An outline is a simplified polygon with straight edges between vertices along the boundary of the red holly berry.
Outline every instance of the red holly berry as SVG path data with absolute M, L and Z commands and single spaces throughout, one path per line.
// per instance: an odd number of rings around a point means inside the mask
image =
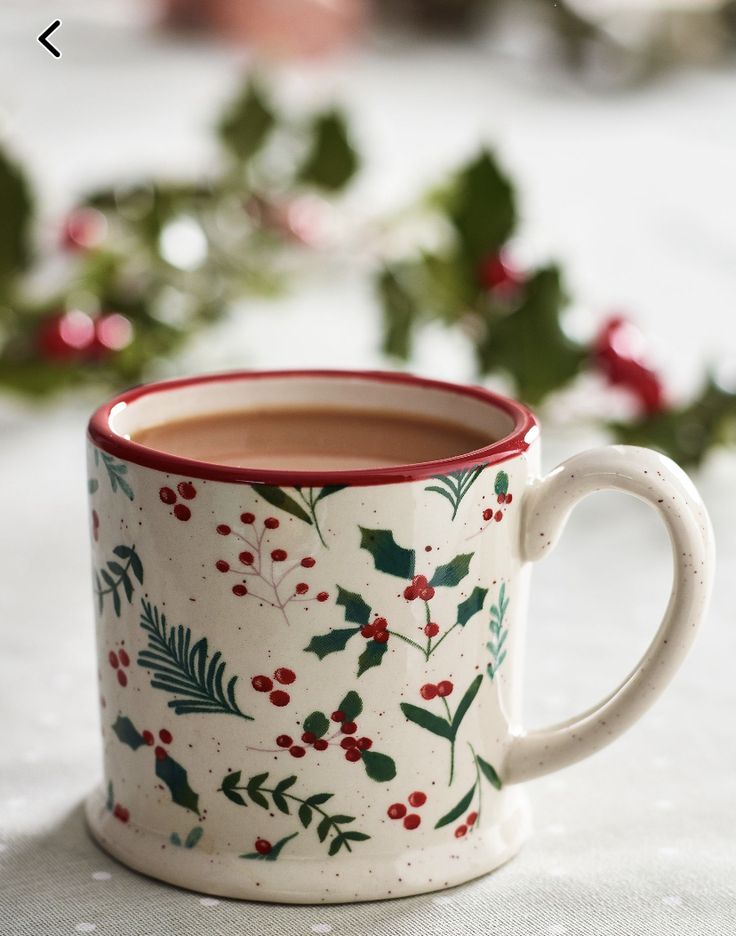
M 163 761 L 168 757 L 167 753 L 164 748 L 160 746 L 156 746 L 154 751 L 156 759 L 159 761 Z
M 165 744 L 169 744 L 173 741 L 173 737 L 169 730 L 164 728 L 159 731 L 159 737 L 161 741 Z
M 329 595 L 327 592 L 323 591 L 319 592 L 316 596 L 317 601 L 322 602 L 328 601 Z
M 160 500 L 164 503 L 169 505 L 173 504 L 176 500 L 176 494 L 172 488 L 166 487 L 162 487 L 159 492 Z
M 356 746 L 357 742 L 355 738 L 350 737 L 346 737 L 340 740 L 340 746 L 346 750 Z
M 254 523 L 255 519 L 255 515 L 250 512 L 245 512 L 240 515 L 240 519 L 242 523 L 250 525 Z
M 454 834 L 456 838 L 460 838 L 466 835 L 468 830 L 466 825 L 460 825 L 455 829 Z
M 282 690 L 275 690 L 270 693 L 269 700 L 274 706 L 281 707 L 288 705 L 290 701 L 290 697 L 288 693 Z
M 423 806 L 426 802 L 427 796 L 424 792 L 416 791 L 409 794 L 408 801 L 411 806 L 417 808 Z
M 341 732 L 346 735 L 353 734 L 357 733 L 357 726 L 355 722 L 349 721 L 344 721 L 341 726 Z
M 255 841 L 255 849 L 259 854 L 264 855 L 269 854 L 272 850 L 272 846 L 270 842 L 264 839 L 260 838 Z
M 433 622 L 430 622 L 425 625 L 424 631 L 425 635 L 431 638 L 436 636 L 440 631 L 439 625 Z
M 118 668 L 119 664 L 118 656 L 114 651 L 110 651 L 108 655 L 108 659 L 111 666 L 116 669 Z
M 293 740 L 290 736 L 286 735 L 280 735 L 276 738 L 276 742 L 279 747 L 285 748 L 289 748 L 293 745 Z
M 421 823 L 421 817 L 416 814 L 409 814 L 403 819 L 403 823 L 404 827 L 408 830 L 413 830 L 417 828 Z
M 129 819 L 129 810 L 119 804 L 115 804 L 113 814 L 120 822 L 127 823 Z
M 107 221 L 103 213 L 97 209 L 88 207 L 81 207 L 73 210 L 66 219 L 62 233 L 62 246 L 70 250 L 90 250 L 98 246 L 104 240 L 107 230 Z
M 247 593 L 247 587 L 243 584 L 237 584 L 232 587 L 233 594 L 239 597 L 244 597 Z
M 509 493 L 505 495 L 505 501 L 507 505 L 511 503 L 513 498 L 512 494 L 510 493 Z
M 478 277 L 480 284 L 488 290 L 502 297 L 512 296 L 517 290 L 522 281 L 522 276 L 513 266 L 509 264 L 501 254 L 493 254 L 484 259 L 478 267 Z
M 304 557 L 301 561 L 301 566 L 305 568 L 312 568 L 316 564 L 316 560 L 311 557 Z
M 196 490 L 193 484 L 187 481 L 178 482 L 177 489 L 180 496 L 187 500 L 195 499 L 196 495 Z
M 407 586 L 405 589 L 403 594 L 405 599 L 411 601 L 415 600 L 418 596 L 419 592 L 414 586 Z
M 490 508 L 486 508 L 483 512 L 482 516 L 484 521 L 490 521 L 493 516 L 493 510 Z
M 306 744 L 313 744 L 317 740 L 317 736 L 313 732 L 305 731 L 301 737 L 302 742 Z
M 274 673 L 274 677 L 277 682 L 283 685 L 291 685 L 296 679 L 296 675 L 293 670 L 285 667 L 278 667 Z
M 289 748 L 289 752 L 293 757 L 298 758 L 305 756 L 306 752 L 305 748 L 295 745 Z
M 366 737 L 362 737 L 357 739 L 356 746 L 361 750 L 367 750 L 371 748 L 373 743 L 372 739 Z
M 347 761 L 352 762 L 356 762 L 361 759 L 361 755 L 360 751 L 356 746 L 347 750 L 344 756 Z
M 319 751 L 326 750 L 328 746 L 328 742 L 323 739 L 319 739 L 314 742 L 314 748 Z
M 506 497 L 507 496 L 503 493 L 499 493 L 497 496 L 497 501 L 500 505 L 501 504 L 505 503 Z
M 118 654 L 121 664 L 127 668 L 130 664 L 130 659 L 125 649 L 121 648 L 118 652 Z
M 219 524 L 216 528 L 216 532 L 221 535 L 229 535 L 231 532 L 231 528 L 226 524 Z
M 267 675 L 256 675 L 251 679 L 251 683 L 254 689 L 259 692 L 270 692 L 273 687 L 273 682 Z
M 395 803 L 390 805 L 387 811 L 387 815 L 392 819 L 400 819 L 405 816 L 407 811 L 406 806 L 402 803 Z
M 375 636 L 375 630 L 373 624 L 367 624 L 361 628 L 360 634 L 366 639 L 369 639 Z
M 438 692 L 438 688 L 436 684 L 427 683 L 420 688 L 420 694 L 424 699 L 428 701 L 433 699 L 437 696 Z
M 442 698 L 450 695 L 453 691 L 454 687 L 452 682 L 448 680 L 442 680 L 437 685 L 437 695 Z
M 254 562 L 254 554 L 251 552 L 246 550 L 239 553 L 238 558 L 242 565 L 251 566 Z
M 331 715 L 331 720 L 335 722 L 340 722 L 340 723 L 344 722 L 346 717 L 344 712 L 341 710 L 335 710 Z
M 109 313 L 101 316 L 94 321 L 94 339 L 90 351 L 90 357 L 104 357 L 110 352 L 120 351 L 132 343 L 134 335 L 134 327 L 127 317 L 119 313 Z
M 174 514 L 177 519 L 181 521 L 188 521 L 191 517 L 191 512 L 189 508 L 183 504 L 176 504 L 173 509 Z
M 468 814 L 466 819 L 467 825 L 470 826 L 474 825 L 478 818 L 478 812 L 472 812 Z
M 296 585 L 295 590 L 296 595 L 303 595 L 307 593 L 309 589 L 309 584 L 301 582 Z
M 435 590 L 432 586 L 428 586 L 422 589 L 419 594 L 420 599 L 427 601 L 431 600 L 435 594 Z
M 127 676 L 123 670 L 117 670 L 116 675 L 118 683 L 124 688 L 127 684 L 127 680 L 128 682 Z
M 215 566 L 220 572 L 225 573 L 230 570 L 230 566 L 228 562 L 224 560 L 218 560 L 215 564 Z
M 142 737 L 146 745 L 153 746 L 154 742 L 154 736 L 152 732 L 148 730 L 144 730 L 142 733 Z
M 37 340 L 40 351 L 45 358 L 52 360 L 72 360 L 81 358 L 88 354 L 94 342 L 95 331 L 92 319 L 85 312 L 73 310 L 62 314 L 53 316 L 42 322 L 37 334 Z
M 426 587 L 428 583 L 426 576 L 422 575 L 415 575 L 412 580 L 412 585 L 419 591 Z
M 264 524 L 265 527 L 270 530 L 276 529 L 281 525 L 278 519 L 273 517 L 269 517 L 265 519 Z
M 276 549 L 271 552 L 271 557 L 274 562 L 281 562 L 287 560 L 287 552 L 282 549 Z
M 373 622 L 373 626 L 376 632 L 385 631 L 388 627 L 388 623 L 385 617 L 376 617 Z
M 637 399 L 643 411 L 648 414 L 654 414 L 666 408 L 666 399 L 664 389 L 657 373 L 648 366 L 643 348 L 645 342 L 642 334 L 634 324 L 619 315 L 609 319 L 602 328 L 594 344 L 593 353 L 599 367 L 612 385 L 619 385 L 630 391 Z
M 494 519 L 496 522 L 500 522 L 503 518 L 503 513 L 501 510 L 497 510 L 495 514 L 494 515 Z
M 383 644 L 387 643 L 389 639 L 390 635 L 388 631 L 381 631 L 375 635 L 374 640 L 376 643 Z

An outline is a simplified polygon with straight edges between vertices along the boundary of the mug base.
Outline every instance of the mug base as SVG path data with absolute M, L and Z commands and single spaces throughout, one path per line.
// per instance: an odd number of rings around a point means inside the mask
M 458 840 L 451 837 L 447 844 L 407 851 L 381 863 L 352 854 L 348 862 L 328 858 L 312 860 L 280 858 L 276 861 L 247 861 L 234 854 L 207 853 L 204 849 L 177 847 L 155 831 L 120 822 L 106 807 L 104 791 L 100 787 L 87 798 L 85 811 L 89 828 L 94 839 L 111 856 L 138 872 L 185 889 L 226 898 L 288 904 L 334 904 L 398 898 L 438 891 L 464 883 L 493 871 L 514 856 L 531 834 L 531 819 L 526 797 L 518 787 L 502 791 L 503 803 L 498 824 Z

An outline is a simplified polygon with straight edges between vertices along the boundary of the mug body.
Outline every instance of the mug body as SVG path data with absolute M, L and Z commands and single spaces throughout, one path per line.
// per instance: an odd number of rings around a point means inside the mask
M 519 552 L 522 494 L 538 470 L 538 428 L 526 408 L 485 391 L 395 374 L 327 372 L 233 374 L 158 384 L 130 391 L 98 410 L 90 421 L 89 490 L 105 780 L 87 801 L 91 833 L 108 852 L 133 868 L 176 885 L 228 897 L 308 903 L 388 898 L 446 888 L 490 871 L 514 854 L 530 831 L 525 801 L 518 787 L 503 788 L 503 765 L 510 735 L 521 718 L 521 680 L 527 577 Z M 269 472 L 211 465 L 156 452 L 129 440 L 139 430 L 162 422 L 230 410 L 312 405 L 375 410 L 419 414 L 487 430 L 489 446 L 464 457 L 406 467 L 340 472 Z

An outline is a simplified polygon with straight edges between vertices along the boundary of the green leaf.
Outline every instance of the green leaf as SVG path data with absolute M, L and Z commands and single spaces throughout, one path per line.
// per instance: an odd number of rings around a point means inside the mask
M 235 790 L 225 790 L 224 787 L 222 791 L 228 799 L 238 805 L 243 806 L 247 805 L 245 800 L 239 792 Z
M 304 648 L 306 652 L 312 652 L 316 654 L 320 660 L 325 658 L 328 654 L 345 650 L 348 641 L 360 631 L 359 627 L 354 628 L 332 630 L 325 634 L 313 636 L 308 646 Z
M 0 295 L 9 293 L 9 285 L 13 278 L 25 270 L 29 263 L 31 250 L 32 199 L 29 185 L 20 168 L 9 160 L 0 149 L 0 206 L 2 206 L 2 225 L 0 225 Z
M 120 741 L 135 750 L 144 745 L 145 741 L 132 722 L 127 716 L 118 715 L 112 729 Z
M 415 562 L 415 551 L 401 547 L 395 541 L 392 532 L 388 530 L 359 527 L 361 534 L 361 541 L 360 546 L 368 551 L 372 556 L 377 570 L 405 579 L 410 579 L 414 576 Z
M 269 804 L 267 799 L 261 792 L 256 789 L 248 789 L 248 795 L 252 802 L 257 805 L 266 810 L 269 810 Z
M 363 710 L 363 703 L 360 695 L 356 692 L 351 690 L 342 699 L 338 706 L 338 710 L 344 712 L 346 721 L 355 721 Z
M 465 813 L 472 801 L 477 785 L 477 780 L 470 789 L 455 806 L 436 823 L 435 829 L 438 829 L 453 822 Z
M 289 806 L 287 800 L 279 793 L 274 790 L 272 794 L 273 801 L 278 810 L 285 814 L 290 814 Z
M 295 832 L 276 842 L 267 854 L 262 854 L 258 852 L 254 852 L 240 855 L 239 857 L 245 859 L 254 860 L 275 861 L 278 857 L 284 846 L 291 840 L 299 834 Z
M 88 492 L 90 495 L 95 494 L 99 487 L 99 483 L 97 479 L 89 479 L 88 484 Z
M 450 200 L 449 217 L 457 232 L 464 256 L 474 268 L 485 257 L 498 253 L 513 233 L 516 221 L 516 209 L 513 188 L 507 177 L 502 173 L 494 157 L 488 151 L 484 151 L 458 174 Z
M 114 797 L 113 786 L 112 781 L 108 781 L 107 793 L 106 802 L 106 808 L 108 811 L 112 811 L 114 807 Z
M 476 586 L 468 597 L 458 605 L 457 614 L 457 623 L 461 626 L 465 626 L 470 619 L 473 616 L 482 609 L 488 590 Z
M 334 794 L 328 793 L 322 793 L 320 794 L 316 794 L 309 797 L 304 801 L 307 805 L 312 807 L 319 806 L 323 804 L 333 797 Z
M 300 805 L 298 812 L 298 817 L 304 828 L 308 828 L 312 820 L 313 814 L 309 806 L 305 803 Z
M 250 486 L 255 493 L 270 504 L 286 512 L 312 526 L 312 519 L 299 503 L 281 488 L 273 486 L 259 484 L 255 484 Z
M 246 788 L 249 794 L 253 790 L 258 790 L 269 777 L 269 772 L 263 772 L 250 778 L 247 784 Z
M 338 585 L 338 595 L 335 603 L 345 608 L 345 618 L 347 622 L 358 624 L 362 626 L 368 623 L 370 619 L 371 609 L 359 594 L 347 591 Z
M 355 817 L 347 815 L 337 814 L 330 817 L 331 821 L 333 825 L 338 825 L 350 823 L 355 821 Z
M 365 768 L 367 776 L 371 779 L 378 782 L 384 782 L 392 780 L 396 775 L 396 768 L 394 760 L 387 755 L 369 750 L 362 750 L 361 755 Z
M 457 585 L 462 579 L 466 577 L 469 571 L 469 566 L 474 553 L 456 555 L 449 563 L 437 567 L 429 583 L 430 586 L 436 587 L 445 586 L 449 587 Z
M 485 777 L 490 782 L 492 786 L 498 790 L 502 789 L 502 782 L 493 766 L 478 755 L 476 755 L 476 760 L 480 769 Z
M 341 833 L 343 839 L 351 841 L 363 841 L 368 840 L 372 837 L 367 834 L 351 830 L 349 830 Z
M 458 705 L 452 720 L 452 728 L 453 736 L 457 736 L 460 725 L 467 712 L 479 691 L 483 678 L 483 674 L 479 673 L 473 680 Z
M 419 317 L 419 310 L 414 295 L 402 282 L 399 268 L 386 267 L 379 275 L 376 285 L 382 310 L 383 322 L 383 338 L 382 349 L 385 353 L 404 360 L 408 359 L 411 349 L 413 328 Z
M 494 492 L 498 495 L 502 494 L 504 495 L 508 492 L 509 482 L 508 474 L 505 471 L 501 470 L 497 472 L 494 484 Z
M 239 785 L 242 773 L 241 771 L 236 771 L 226 775 L 221 784 L 223 790 L 231 789 Z
M 201 826 L 195 826 L 188 834 L 183 847 L 190 849 L 196 846 L 202 837 L 203 835 L 203 830 Z
M 329 721 L 325 715 L 319 711 L 314 711 L 304 720 L 303 725 L 304 731 L 313 733 L 318 738 L 322 738 L 329 728 Z
M 328 851 L 328 855 L 331 857 L 335 855 L 345 843 L 344 835 L 337 835 L 331 842 Z
M 386 643 L 379 643 L 373 640 L 370 640 L 361 654 L 358 659 L 358 667 L 357 676 L 359 677 L 369 669 L 380 665 L 385 654 L 388 648 Z
M 450 723 L 446 720 L 425 709 L 409 703 L 401 703 L 400 707 L 405 716 L 408 720 L 437 735 L 451 741 L 455 738 Z
M 175 846 L 181 846 L 182 844 L 180 836 L 175 832 L 170 835 L 170 843 Z
M 315 506 L 321 500 L 338 492 L 349 486 L 347 485 L 327 485 L 322 488 L 314 501 Z
M 287 790 L 291 788 L 297 781 L 297 775 L 292 775 L 282 780 L 278 783 L 274 789 L 275 793 L 283 794 Z
M 317 834 L 320 842 L 324 842 L 332 826 L 332 821 L 329 816 L 325 816 L 320 822 L 317 828 Z
M 226 113 L 219 127 L 220 136 L 227 147 L 239 160 L 246 162 L 262 147 L 276 122 L 276 117 L 261 85 L 252 78 L 246 85 Z
M 187 771 L 167 753 L 164 758 L 160 760 L 156 757 L 155 764 L 155 771 L 158 778 L 168 786 L 173 802 L 199 815 L 198 802 L 198 794 L 193 791 L 188 782 Z
M 335 109 L 318 115 L 311 126 L 312 144 L 307 157 L 298 174 L 299 181 L 330 191 L 337 191 L 343 188 L 357 170 L 359 163 L 358 157 L 349 140 L 345 117 Z

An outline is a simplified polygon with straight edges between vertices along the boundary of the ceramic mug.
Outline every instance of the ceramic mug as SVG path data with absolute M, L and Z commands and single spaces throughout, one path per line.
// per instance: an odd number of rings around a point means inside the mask
M 712 527 L 689 478 L 668 458 L 642 448 L 611 446 L 581 453 L 540 478 L 538 423 L 529 408 L 485 390 L 393 373 L 308 371 L 228 374 L 172 381 L 132 389 L 97 410 L 89 423 L 89 480 L 105 780 L 87 802 L 88 823 L 99 844 L 125 864 L 172 884 L 229 897 L 289 902 L 341 902 L 416 894 L 456 885 L 492 870 L 515 854 L 530 832 L 529 816 L 520 783 L 578 761 L 614 740 L 652 704 L 680 664 L 706 611 L 713 565 Z M 526 732 L 521 721 L 525 612 L 530 564 L 552 549 L 574 504 L 603 488 L 626 491 L 655 507 L 674 547 L 674 584 L 665 617 L 644 657 L 621 685 L 597 706 L 558 726 Z M 137 431 L 163 422 L 225 411 L 311 405 L 388 411 L 437 417 L 487 432 L 489 445 L 471 454 L 403 467 L 345 471 L 268 471 L 219 466 L 160 453 L 130 440 Z

